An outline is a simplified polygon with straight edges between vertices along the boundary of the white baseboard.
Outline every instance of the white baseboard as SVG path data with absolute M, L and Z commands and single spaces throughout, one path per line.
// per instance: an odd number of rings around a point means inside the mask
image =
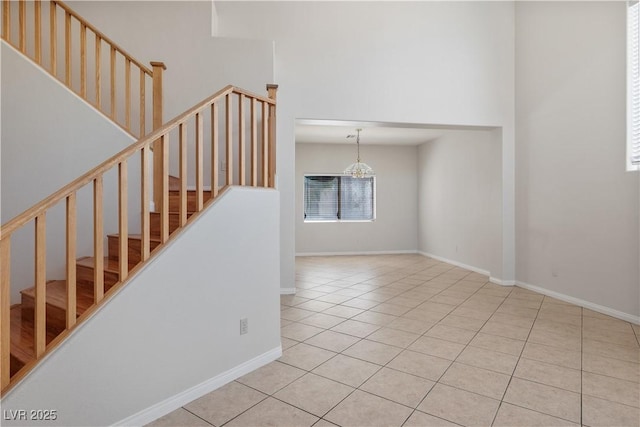
M 523 288 L 545 295 L 552 297 L 559 300 L 586 308 L 621 320 L 640 325 L 640 316 L 637 316 L 619 311 L 608 307 L 597 304 L 578 298 L 570 296 L 544 288 L 519 281 L 516 281 L 516 285 Z
M 420 251 L 419 254 L 431 258 L 454 265 L 458 267 L 466 269 L 483 275 L 490 276 L 490 272 L 489 271 L 472 266 L 453 260 L 442 257 L 432 254 Z
M 216 376 L 148 408 L 141 411 L 113 425 L 119 426 L 138 426 L 145 425 L 175 410 L 200 397 L 242 376 L 279 358 L 282 354 L 282 346 L 278 347 L 264 353 L 227 371 Z
M 499 278 L 491 277 L 490 277 L 489 281 L 492 283 L 497 284 L 503 286 L 514 286 L 515 284 L 515 280 L 504 280 Z
M 382 252 L 334 252 L 312 253 L 298 253 L 295 255 L 300 257 L 313 256 L 328 256 L 351 255 L 363 255 L 386 254 L 415 253 L 444 262 L 484 275 L 489 276 L 489 282 L 504 286 L 517 286 L 573 304 L 619 319 L 640 325 L 640 317 L 587 301 L 523 282 L 514 280 L 508 280 L 492 277 L 489 271 L 429 253 L 420 251 L 386 251 Z M 281 288 L 281 294 L 290 294 L 295 293 L 295 288 Z
M 397 250 L 395 251 L 364 251 L 342 252 L 314 252 L 296 253 L 297 257 L 325 256 L 349 256 L 372 255 L 382 255 L 405 254 L 415 254 L 419 252 L 415 250 Z

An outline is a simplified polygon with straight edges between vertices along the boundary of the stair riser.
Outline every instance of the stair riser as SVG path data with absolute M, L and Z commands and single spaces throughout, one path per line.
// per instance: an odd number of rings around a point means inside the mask
M 156 212 L 152 212 L 150 215 L 150 236 L 156 238 L 160 238 L 160 231 L 161 227 L 160 222 L 160 214 Z M 179 214 L 169 214 L 169 234 L 173 233 L 179 226 Z
M 141 240 L 129 238 L 128 243 L 128 260 L 129 264 L 135 263 L 136 264 L 141 261 Z M 117 260 L 119 259 L 119 243 L 120 241 L 119 236 L 108 236 L 108 255 L 110 259 Z M 151 251 L 157 247 L 160 243 L 156 241 L 150 241 L 150 249 Z
M 35 359 L 33 347 L 34 337 L 34 318 L 35 306 L 34 287 L 23 291 L 20 307 L 13 307 L 11 313 L 11 340 L 10 373 L 12 377 L 25 366 L 29 366 Z M 58 335 L 66 329 L 66 280 L 49 280 L 47 284 L 47 300 L 45 308 L 46 318 L 46 340 L 47 344 L 51 343 Z M 87 257 L 77 259 L 76 274 L 77 316 L 94 305 L 93 291 L 94 275 L 93 260 Z M 104 292 L 107 293 L 119 280 L 118 265 L 120 237 L 116 236 L 108 236 L 108 257 L 104 259 Z M 129 237 L 127 244 L 129 271 L 141 261 L 141 243 L 137 235 L 134 239 Z M 180 225 L 179 214 L 175 213 L 179 210 L 180 198 L 178 192 L 171 192 L 169 203 L 169 210 L 173 212 L 168 218 L 170 233 L 174 232 Z M 160 215 L 155 212 L 150 214 L 151 237 L 160 237 Z M 196 209 L 196 197 L 194 192 L 188 192 L 187 210 L 193 213 Z M 155 250 L 161 243 L 157 241 L 150 241 L 150 250 Z M 204 192 L 203 197 L 203 203 L 207 202 L 211 196 L 211 192 Z
M 93 285 L 94 281 L 94 268 L 85 266 L 77 265 L 76 268 L 77 282 L 82 283 Z M 104 271 L 104 276 L 105 292 L 119 280 L 119 274 L 107 271 Z
M 10 354 L 10 375 L 13 377 L 25 364 L 17 358 L 12 354 Z
M 48 330 L 57 334 L 63 331 L 66 327 L 66 310 L 47 303 L 46 304 L 46 325 Z M 21 298 L 23 314 L 25 316 L 33 318 L 35 307 L 35 301 L 31 296 L 22 294 Z
M 175 192 L 170 192 L 169 197 L 169 210 L 174 212 L 178 212 L 180 208 L 180 197 L 179 193 Z M 189 191 L 187 195 L 187 210 L 191 212 L 196 211 L 196 195 L 194 191 Z M 207 201 L 211 196 L 211 192 L 206 190 L 203 194 L 203 203 Z M 158 209 L 158 207 L 155 208 Z

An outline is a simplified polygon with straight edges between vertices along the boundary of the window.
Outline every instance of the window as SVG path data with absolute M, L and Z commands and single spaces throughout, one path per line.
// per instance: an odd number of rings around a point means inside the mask
M 627 145 L 627 153 L 628 155 L 627 170 L 640 170 L 640 32 L 639 28 L 640 24 L 640 6 L 637 0 L 627 1 L 628 8 L 627 13 L 627 21 L 628 26 L 627 31 L 627 80 Z
M 357 178 L 340 175 L 304 175 L 304 222 L 336 221 L 373 221 L 375 217 L 375 177 Z

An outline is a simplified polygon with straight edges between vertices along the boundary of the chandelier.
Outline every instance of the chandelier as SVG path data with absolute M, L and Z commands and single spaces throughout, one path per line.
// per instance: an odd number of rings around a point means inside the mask
M 363 129 L 356 129 L 357 133 L 356 141 L 357 147 L 357 161 L 346 168 L 343 173 L 344 175 L 348 175 L 354 178 L 365 178 L 374 176 L 375 174 L 374 170 L 369 166 L 367 164 L 360 161 L 359 142 L 360 144 L 360 133 Z M 346 138 L 353 137 L 353 135 L 350 135 Z

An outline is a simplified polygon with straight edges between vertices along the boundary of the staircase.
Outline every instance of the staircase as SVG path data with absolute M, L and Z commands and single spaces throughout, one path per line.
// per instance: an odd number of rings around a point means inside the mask
M 269 97 L 263 97 L 229 85 L 125 149 L 2 226 L 0 230 L 0 335 L 2 363 L 1 375 L 3 395 L 70 335 L 76 327 L 102 306 L 106 300 L 128 283 L 132 274 L 140 271 L 162 246 L 167 244 L 187 226 L 223 192 L 232 185 L 275 188 L 275 85 L 267 85 Z M 21 303 L 11 306 L 11 243 L 14 233 L 31 224 L 35 229 L 35 249 L 33 258 L 36 286 L 21 291 Z M 58 253 L 65 253 L 66 277 L 47 278 L 46 216 L 58 204 L 66 204 L 66 234 L 63 242 L 55 242 Z M 117 207 L 118 233 L 103 230 L 105 211 L 103 196 L 104 181 L 110 176 L 117 179 L 118 193 Z M 93 218 L 93 254 L 77 257 L 78 236 L 77 223 L 81 214 Z M 140 203 L 141 229 L 130 234 L 128 229 L 129 193 L 139 197 Z M 77 195 L 86 187 L 93 188 L 93 208 L 88 212 L 77 210 Z M 136 158 L 142 163 L 139 189 L 129 185 L 127 164 Z M 195 190 L 187 189 L 190 157 L 194 157 Z M 177 152 L 178 176 L 169 176 L 170 157 Z M 210 172 L 211 190 L 204 190 L 204 170 Z M 151 194 L 156 201 L 156 211 L 149 211 Z M 206 144 L 210 152 L 206 163 L 203 152 Z M 154 160 L 150 159 L 152 145 Z M 108 248 L 104 254 L 105 240 Z
M 13 378 L 22 368 L 36 360 L 34 349 L 34 317 L 36 288 L 32 287 L 21 291 L 21 303 L 11 306 L 11 353 L 10 370 Z M 48 345 L 66 329 L 67 305 L 67 281 L 63 280 L 47 280 L 46 285 L 46 341 Z M 84 256 L 76 260 L 76 316 L 80 317 L 95 304 L 94 288 L 95 262 L 93 257 Z M 119 256 L 120 238 L 119 234 L 108 234 L 108 256 L 104 258 L 104 283 L 105 297 L 109 297 L 111 289 L 119 282 Z M 169 196 L 169 230 L 171 235 L 179 229 L 179 179 L 171 177 Z M 128 239 L 128 270 L 131 271 L 142 262 L 142 239 L 140 234 L 129 234 Z M 150 225 L 150 248 L 152 252 L 161 245 L 159 213 L 152 211 Z M 191 217 L 196 211 L 196 191 L 189 191 L 187 197 L 187 216 Z M 207 202 L 211 198 L 211 191 L 202 194 Z
M 161 87 L 163 64 L 154 62 L 151 72 L 60 1 L 34 2 L 2 0 L 2 38 L 51 73 L 57 80 L 62 80 L 56 61 L 57 50 L 55 38 L 50 43 L 49 65 L 42 60 L 41 3 L 48 5 L 52 35 L 58 23 L 57 9 L 62 9 L 65 29 L 65 50 L 64 83 L 72 90 L 104 112 L 112 121 L 141 139 L 3 225 L 0 231 L 0 388 L 2 397 L 10 390 L 46 356 L 52 352 L 111 297 L 130 282 L 158 252 L 188 226 L 230 186 L 275 187 L 275 170 L 276 85 L 267 85 L 268 96 L 261 96 L 233 86 L 227 86 L 166 123 L 162 123 Z M 12 257 L 12 242 L 24 238 L 18 231 L 32 226 L 35 237 L 33 256 L 34 286 L 24 289 L 25 283 L 12 283 L 11 268 L 17 257 Z M 106 42 L 111 57 L 111 101 L 105 109 L 99 60 L 95 65 L 94 98 L 89 97 L 86 62 L 87 32 L 93 35 L 97 58 Z M 75 86 L 70 65 L 71 22 L 74 18 L 80 22 L 80 70 L 79 88 Z M 47 215 L 60 204 L 64 209 L 65 231 L 63 240 L 47 242 Z M 139 131 L 133 132 L 131 101 L 131 71 L 139 67 L 140 82 Z M 146 131 L 145 78 L 150 74 L 153 79 L 153 132 Z M 64 274 L 50 277 L 47 271 L 47 252 L 53 244 L 55 254 L 64 254 Z M 125 66 L 123 95 L 116 96 L 115 57 L 122 56 Z M 28 7 L 32 7 L 35 18 L 35 41 L 27 43 L 26 18 Z M 139 183 L 132 184 L 128 164 L 140 164 Z M 105 200 L 104 189 L 108 183 L 117 188 L 117 200 Z M 117 230 L 104 230 L 105 216 L 116 215 Z M 91 193 L 92 209 L 81 209 L 78 199 Z M 139 230 L 129 230 L 132 211 L 141 221 Z M 10 300 L 12 285 L 20 289 L 20 302 Z M 93 250 L 88 253 L 79 253 L 80 242 L 91 243 Z M 92 225 L 91 234 L 79 227 L 81 220 Z M 125 99 L 125 108 L 118 109 L 115 99 Z M 11 26 L 13 15 L 17 15 L 18 26 Z M 209 182 L 209 189 L 205 190 L 205 173 Z M 131 206 L 131 198 L 139 202 Z M 19 262 L 26 261 L 21 253 Z

